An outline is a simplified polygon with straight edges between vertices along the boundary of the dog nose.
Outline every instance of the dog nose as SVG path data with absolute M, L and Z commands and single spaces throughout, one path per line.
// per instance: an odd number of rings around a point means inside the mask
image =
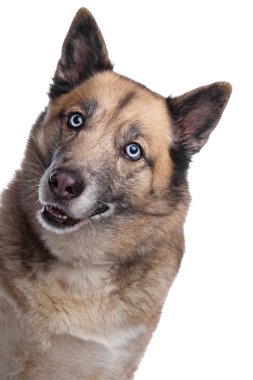
M 66 200 L 76 197 L 81 194 L 84 188 L 84 184 L 82 180 L 74 173 L 61 170 L 54 170 L 49 177 L 49 186 L 51 190 L 51 191 L 56 197 L 61 199 Z

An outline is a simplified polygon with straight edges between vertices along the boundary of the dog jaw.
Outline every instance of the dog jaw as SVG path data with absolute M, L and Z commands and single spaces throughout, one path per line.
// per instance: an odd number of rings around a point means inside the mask
M 114 204 L 110 204 L 106 205 L 106 209 L 103 211 L 101 211 L 99 206 L 93 211 L 88 215 L 80 219 L 74 219 L 68 216 L 60 209 L 58 207 L 46 204 L 41 210 L 37 212 L 37 219 L 40 224 L 44 228 L 48 231 L 53 232 L 60 235 L 67 233 L 75 232 L 76 231 L 85 225 L 92 222 L 97 221 L 103 220 L 112 216 L 114 212 L 115 206 Z M 60 213 L 65 217 L 62 217 L 55 215 L 55 220 L 51 219 L 46 216 L 46 212 L 51 209 L 55 209 L 54 214 Z M 67 219 L 72 219 L 72 222 L 66 224 Z M 57 218 L 59 220 L 57 223 Z

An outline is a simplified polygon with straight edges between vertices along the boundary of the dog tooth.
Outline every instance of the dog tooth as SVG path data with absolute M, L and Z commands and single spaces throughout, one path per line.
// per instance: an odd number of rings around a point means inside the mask
M 64 221 L 68 219 L 69 217 L 65 214 L 61 214 L 57 213 L 57 211 L 53 206 L 47 205 L 46 204 L 45 208 L 51 215 L 60 220 L 64 220 Z

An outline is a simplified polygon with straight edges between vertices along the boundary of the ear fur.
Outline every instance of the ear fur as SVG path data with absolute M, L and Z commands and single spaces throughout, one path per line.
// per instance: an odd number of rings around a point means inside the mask
M 232 88 L 230 84 L 226 82 L 219 82 L 198 88 L 183 95 L 173 98 L 170 97 L 167 99 L 169 108 L 174 124 L 175 146 L 184 151 L 184 153 L 189 157 L 200 150 L 207 141 L 210 134 L 214 129 L 218 123 L 225 108 L 231 94 Z
M 62 47 L 62 54 L 57 66 L 55 74 L 54 73 L 53 83 L 50 87 L 49 95 L 51 99 L 61 95 L 73 89 L 95 73 L 106 70 L 112 70 L 113 67 L 109 59 L 105 43 L 101 33 L 91 13 L 86 8 L 81 8 L 77 13 L 71 25 Z

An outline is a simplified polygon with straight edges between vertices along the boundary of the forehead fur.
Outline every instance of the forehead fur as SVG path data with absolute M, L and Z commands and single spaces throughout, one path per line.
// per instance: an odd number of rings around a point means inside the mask
M 129 79 L 110 71 L 97 74 L 89 79 L 69 93 L 57 98 L 51 105 L 50 115 L 56 116 L 64 111 L 66 113 L 77 110 L 83 107 L 83 104 L 89 102 L 96 105 L 95 113 L 96 115 L 95 119 L 103 122 L 103 129 L 106 124 L 109 129 L 126 128 L 136 122 L 144 136 L 148 139 L 150 143 L 160 146 L 159 150 L 164 146 L 168 149 L 172 142 L 172 130 L 165 98 L 149 90 L 143 86 Z

